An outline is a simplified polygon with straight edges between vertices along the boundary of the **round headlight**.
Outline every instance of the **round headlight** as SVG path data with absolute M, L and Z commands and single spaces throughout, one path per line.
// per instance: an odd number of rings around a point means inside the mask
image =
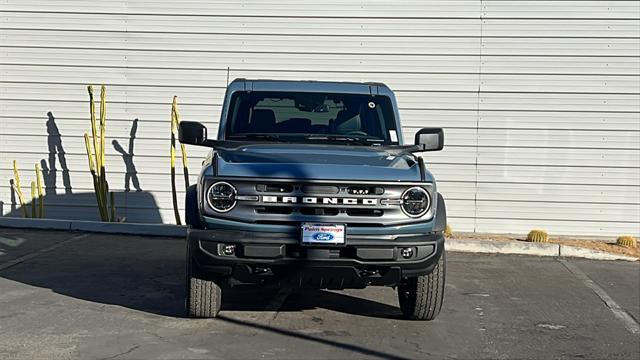
M 210 186 L 207 195 L 207 199 L 209 206 L 219 213 L 227 212 L 234 208 L 236 204 L 237 200 L 236 201 L 237 192 L 235 188 L 230 184 L 226 182 L 217 182 Z
M 402 208 L 405 213 L 406 214 L 411 217 L 418 217 L 422 216 L 429 210 L 430 204 L 430 197 L 427 191 L 420 187 L 413 187 L 406 190 L 402 195 Z

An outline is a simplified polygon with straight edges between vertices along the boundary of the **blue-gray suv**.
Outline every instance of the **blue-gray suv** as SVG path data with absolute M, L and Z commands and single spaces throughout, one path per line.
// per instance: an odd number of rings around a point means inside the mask
M 423 128 L 416 133 L 414 145 L 404 145 L 397 103 L 393 93 L 385 84 L 302 81 L 285 81 L 237 79 L 228 86 L 222 109 L 217 138 L 209 139 L 205 125 L 196 122 L 182 121 L 179 128 L 179 138 L 182 143 L 210 147 L 212 151 L 203 163 L 197 184 L 189 188 L 186 195 L 187 244 L 186 309 L 190 317 L 215 317 L 220 310 L 223 290 L 237 284 L 252 283 L 301 288 L 332 289 L 363 288 L 371 285 L 397 287 L 400 307 L 404 316 L 411 319 L 432 320 L 438 315 L 443 301 L 445 277 L 444 231 L 446 224 L 445 202 L 419 153 L 443 149 L 444 137 L 442 128 Z

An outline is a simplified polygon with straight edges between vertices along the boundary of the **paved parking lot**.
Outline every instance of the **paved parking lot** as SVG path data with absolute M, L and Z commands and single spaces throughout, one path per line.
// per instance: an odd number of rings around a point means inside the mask
M 81 358 L 85 359 L 270 358 L 285 359 L 314 358 L 383 358 L 402 359 L 425 358 L 556 358 L 637 359 L 640 355 L 640 334 L 632 333 L 640 316 L 640 263 L 604 262 L 515 256 L 448 254 L 445 306 L 439 318 L 431 323 L 400 320 L 395 290 L 383 288 L 338 292 L 328 291 L 292 292 L 241 286 L 225 296 L 227 305 L 217 320 L 183 319 L 183 276 L 184 248 L 182 239 L 0 229 L 0 353 L 2 358 Z

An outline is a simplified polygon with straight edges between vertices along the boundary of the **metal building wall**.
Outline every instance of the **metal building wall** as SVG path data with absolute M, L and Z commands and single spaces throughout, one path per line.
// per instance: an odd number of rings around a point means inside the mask
M 108 85 L 108 177 L 112 189 L 117 191 L 118 213 L 132 222 L 173 222 L 168 171 L 168 141 L 171 95 L 178 94 L 182 119 L 204 121 L 212 128 L 216 127 L 227 76 L 254 78 L 383 81 L 397 92 L 407 140 L 422 126 L 444 126 L 447 146 L 444 152 L 425 155 L 448 202 L 450 222 L 456 231 L 521 232 L 540 226 L 554 233 L 609 235 L 640 232 L 640 3 L 636 1 L 313 1 L 105 0 L 98 2 L 63 0 L 1 0 L 0 5 L 0 196 L 3 214 L 17 214 L 9 185 L 11 161 L 17 159 L 22 169 L 24 189 L 32 177 L 33 163 L 43 161 L 48 168 L 46 205 L 47 217 L 97 219 L 82 135 L 89 128 L 86 83 Z M 111 142 L 115 141 L 128 154 L 134 119 L 138 119 L 132 157 L 142 192 L 124 192 L 127 155 L 120 154 Z M 189 146 L 191 174 L 195 174 L 205 150 Z

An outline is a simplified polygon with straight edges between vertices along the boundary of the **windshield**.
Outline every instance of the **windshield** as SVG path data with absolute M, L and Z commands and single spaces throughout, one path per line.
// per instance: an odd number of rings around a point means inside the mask
M 392 104 L 388 97 L 353 94 L 311 93 L 291 92 L 235 92 L 231 101 L 226 130 L 226 138 L 231 140 L 256 139 L 267 141 L 299 141 L 346 142 L 363 145 L 378 144 L 398 144 L 398 137 Z

